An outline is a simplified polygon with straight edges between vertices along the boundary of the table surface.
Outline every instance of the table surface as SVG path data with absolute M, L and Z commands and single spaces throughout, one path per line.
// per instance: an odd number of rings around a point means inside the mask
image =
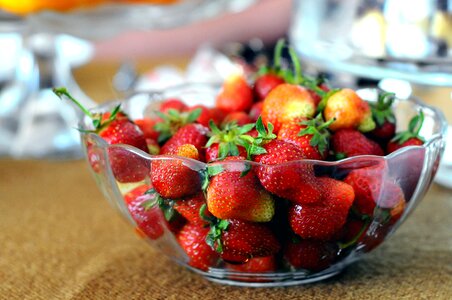
M 0 299 L 266 299 L 339 299 L 452 299 L 452 191 L 434 184 L 411 216 L 387 242 L 362 260 L 347 268 L 342 274 L 320 283 L 284 288 L 247 288 L 224 286 L 209 282 L 195 274 L 175 264 L 138 238 L 131 227 L 111 208 L 98 189 L 84 161 L 41 161 L 0 159 Z M 117 65 L 94 64 L 77 70 L 76 75 L 83 89 L 98 101 L 114 96 L 111 87 L 111 77 Z

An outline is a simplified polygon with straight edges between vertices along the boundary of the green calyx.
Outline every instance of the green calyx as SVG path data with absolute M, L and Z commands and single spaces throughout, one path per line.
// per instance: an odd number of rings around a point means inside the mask
M 229 222 L 226 220 L 219 219 L 215 217 L 211 216 L 207 216 L 206 213 L 207 205 L 204 203 L 200 209 L 200 217 L 208 223 L 210 227 L 210 229 L 206 237 L 206 243 L 213 249 L 219 253 L 223 253 L 223 246 L 221 238 L 222 233 L 227 230 L 229 226 Z
M 158 194 L 153 188 L 148 190 L 143 194 L 154 196 L 153 197 L 153 198 L 145 201 L 141 204 L 144 209 L 147 210 L 157 206 L 161 209 L 163 213 L 165 218 L 168 222 L 172 221 L 175 217 L 177 213 L 175 209 L 174 210 L 174 205 L 175 201 L 173 200 L 164 198 Z
M 376 103 L 370 103 L 371 110 L 373 118 L 378 126 L 382 126 L 386 122 L 395 123 L 395 117 L 393 113 L 392 106 L 395 99 L 395 94 L 388 92 L 379 92 L 378 99 Z
M 423 142 L 425 142 L 425 139 L 419 134 L 423 124 L 424 120 L 424 114 L 422 110 L 420 110 L 419 114 L 413 117 L 410 121 L 408 126 L 408 130 L 398 133 L 395 136 L 391 141 L 392 142 L 396 142 L 400 144 L 401 145 L 407 141 L 412 138 L 416 138 L 422 141 Z
M 159 133 L 158 142 L 162 143 L 170 138 L 182 127 L 188 124 L 193 123 L 197 120 L 202 112 L 202 108 L 198 108 L 188 112 L 180 112 L 175 109 L 169 109 L 166 113 L 158 112 L 155 113 L 162 119 L 162 122 L 157 123 L 153 128 Z
M 307 126 L 299 132 L 297 136 L 312 135 L 310 142 L 310 146 L 317 148 L 320 154 L 322 154 L 327 150 L 329 145 L 329 141 L 331 134 L 327 128 L 336 120 L 334 118 L 325 123 L 322 113 L 319 113 L 315 118 L 308 120 L 303 121 L 299 124 Z
M 252 156 L 257 155 L 268 153 L 263 146 L 264 145 L 277 137 L 276 134 L 273 133 L 274 127 L 270 122 L 267 125 L 267 129 L 264 125 L 260 115 L 256 123 L 256 129 L 259 135 L 255 138 L 249 136 L 249 143 L 245 147 L 247 154 L 247 158 L 250 160 Z
M 247 133 L 254 128 L 255 124 L 247 124 L 243 126 L 238 126 L 237 123 L 233 122 L 226 124 L 222 130 L 217 127 L 215 123 L 211 120 L 209 123 L 210 130 L 210 137 L 205 146 L 206 148 L 210 147 L 214 144 L 218 144 L 218 160 L 221 160 L 229 156 L 236 156 L 240 155 L 238 146 L 242 146 L 246 149 L 247 145 L 252 142 L 252 137 L 246 134 Z
M 61 99 L 65 97 L 73 103 L 87 116 L 91 119 L 93 124 L 94 130 L 85 130 L 79 129 L 80 131 L 87 132 L 93 132 L 97 133 L 107 126 L 116 119 L 119 112 L 121 112 L 125 117 L 125 115 L 120 109 L 120 104 L 114 107 L 110 113 L 110 117 L 106 120 L 102 120 L 103 114 L 99 113 L 94 113 L 94 114 L 87 109 L 77 100 L 69 93 L 65 87 L 58 88 L 52 88 L 53 93 Z

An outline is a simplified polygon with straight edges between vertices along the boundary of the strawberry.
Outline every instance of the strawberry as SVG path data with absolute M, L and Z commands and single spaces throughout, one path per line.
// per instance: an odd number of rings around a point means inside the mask
M 206 242 L 206 238 L 210 228 L 206 227 L 200 226 L 196 224 L 188 223 L 181 230 L 176 237 L 178 242 L 189 258 L 189 264 L 193 267 L 204 271 L 208 271 L 209 267 L 215 266 L 218 260 L 218 253 L 213 250 Z
M 222 123 L 222 127 L 224 127 L 228 124 L 233 122 L 240 126 L 247 125 L 245 124 L 253 123 L 250 117 L 245 112 L 239 111 L 241 112 L 234 112 L 227 114 Z
M 395 97 L 394 93 L 383 92 L 378 94 L 378 98 L 376 103 L 371 103 L 370 105 L 373 118 L 376 124 L 376 128 L 369 132 L 371 137 L 380 142 L 384 143 L 394 137 L 396 128 L 395 121 L 395 117 L 393 112 L 392 107 Z
M 279 243 L 272 231 L 263 223 L 248 222 L 241 220 L 232 219 L 228 220 L 220 220 L 215 224 L 211 225 L 211 229 L 207 237 L 207 243 L 213 247 L 220 255 L 223 260 L 227 262 L 238 263 L 245 263 L 251 258 L 271 256 L 277 253 L 281 248 Z
M 298 145 L 303 152 L 303 156 L 307 159 L 315 159 L 320 160 L 325 159 L 328 153 L 330 133 L 328 127 L 334 120 L 324 123 L 322 114 L 319 114 L 316 118 L 309 120 L 295 120 L 290 122 L 284 123 L 278 133 L 278 139 L 284 140 Z
M 206 161 L 211 162 L 217 160 L 221 160 L 229 156 L 241 156 L 247 159 L 247 152 L 245 147 L 251 139 L 250 137 L 246 135 L 249 131 L 253 129 L 254 124 L 249 124 L 242 126 L 240 126 L 234 122 L 226 124 L 222 131 L 217 127 L 214 122 L 210 122 L 210 127 L 211 131 L 209 134 L 210 137 L 205 146 L 206 150 Z
M 154 128 L 158 121 L 150 118 L 146 118 L 138 119 L 134 120 L 135 124 L 140 128 L 143 133 L 143 134 L 146 139 L 150 139 L 157 140 L 159 136 L 159 132 L 154 129 L 156 128 Z
M 155 189 L 162 197 L 170 199 L 177 199 L 193 195 L 197 193 L 201 190 L 201 179 L 197 171 L 192 169 L 181 159 L 174 158 L 170 159 L 156 159 L 151 162 L 151 178 L 152 184 Z M 178 147 L 172 152 L 168 153 L 172 156 L 176 155 L 193 159 L 198 159 L 199 155 L 197 150 L 192 144 L 185 144 Z
M 324 95 L 327 95 L 330 90 L 330 89 L 324 78 L 321 77 L 317 79 L 317 83 L 316 84 L 317 88 L 316 91 L 309 89 L 308 91 L 314 100 L 314 101 L 317 107 L 318 106 L 322 99 L 323 94 Z M 320 92 L 321 91 L 325 92 L 324 93 Z
M 182 145 L 186 144 L 190 144 L 196 147 L 198 151 L 200 160 L 203 160 L 204 156 L 204 146 L 207 141 L 207 137 L 208 129 L 200 124 L 188 124 L 179 129 L 161 148 L 161 154 L 174 154 L 177 148 Z
M 361 155 L 374 155 L 383 156 L 384 152 L 379 145 L 375 142 L 369 139 L 363 134 L 357 130 L 353 129 L 340 129 L 333 134 L 331 139 L 331 143 L 333 151 L 335 152 L 336 158 L 340 158 L 351 157 Z
M 301 163 L 304 158 L 302 150 L 294 144 L 281 140 L 272 140 L 261 146 L 257 146 L 257 150 L 252 150 L 258 155 L 254 155 L 253 160 L 261 165 L 256 168 L 256 173 L 264 188 L 270 192 L 278 196 L 295 202 L 306 203 L 311 203 L 319 201 L 321 196 L 314 173 L 313 165 Z M 255 140 L 262 140 L 266 135 L 272 138 L 272 125 L 268 124 L 269 131 L 267 134 L 260 118 L 256 124 L 259 135 Z M 290 165 L 286 163 L 293 161 Z
M 181 215 L 190 223 L 196 225 L 202 226 L 207 224 L 207 222 L 201 218 L 200 214 L 200 210 L 202 206 L 206 203 L 206 199 L 203 192 L 200 192 L 196 194 L 176 201 L 175 200 L 173 208 Z M 209 217 L 209 212 L 206 212 L 208 215 Z
M 277 86 L 270 92 L 264 100 L 262 110 L 262 119 L 264 123 L 272 123 L 274 127 L 275 132 L 278 132 L 283 123 L 294 120 L 295 119 L 312 117 L 315 113 L 316 107 L 315 103 L 313 99 L 306 88 L 293 84 L 285 83 Z
M 162 143 L 166 141 L 174 135 L 177 131 L 183 127 L 188 124 L 194 123 L 200 116 L 202 112 L 202 108 L 198 108 L 188 111 L 180 112 L 174 109 L 168 109 L 165 113 L 159 112 L 155 112 L 161 119 L 161 121 L 157 122 L 154 127 L 154 130 L 158 132 L 158 137 L 157 142 Z
M 298 269 L 306 269 L 312 271 L 319 271 L 327 268 L 332 264 L 337 256 L 338 250 L 337 246 L 333 243 L 313 240 L 302 240 L 299 239 L 295 240 L 290 240 L 285 246 L 284 253 L 284 257 L 293 268 Z
M 259 102 L 254 103 L 250 110 L 249 115 L 250 118 L 252 122 L 256 122 L 259 117 L 261 116 L 263 104 L 263 101 L 259 101 Z
M 161 210 L 158 206 L 146 207 L 146 202 L 154 200 L 154 195 L 145 193 L 151 188 L 147 185 L 141 185 L 129 192 L 124 197 L 127 207 L 132 218 L 135 222 L 139 232 L 143 234 L 149 238 L 154 240 L 160 238 L 164 233 L 165 219 Z
M 358 213 L 365 215 L 373 216 L 376 206 L 386 209 L 395 209 L 393 214 L 397 214 L 403 208 L 405 201 L 403 193 L 400 186 L 386 178 L 386 174 L 383 163 L 375 166 L 352 170 L 347 176 L 344 181 L 352 186 L 355 192 L 355 200 L 353 205 Z
M 397 133 L 395 137 L 388 143 L 387 148 L 387 153 L 391 153 L 401 148 L 409 146 L 419 146 L 423 145 L 425 141 L 424 138 L 419 135 L 421 129 L 424 121 L 424 115 L 422 109 L 418 114 L 410 120 L 407 131 Z
M 253 97 L 252 90 L 242 75 L 235 74 L 227 78 L 223 84 L 222 89 L 216 98 L 216 106 L 222 110 L 229 113 L 242 111 L 247 112 L 251 107 L 253 103 Z
M 177 110 L 175 111 L 181 112 L 187 109 L 187 105 L 181 100 L 176 98 L 168 98 L 170 99 L 166 99 L 160 104 L 159 111 L 163 113 L 167 113 L 170 109 L 173 110 Z
M 269 67 L 265 67 L 260 69 L 258 73 L 259 74 L 254 83 L 253 88 L 253 92 L 257 101 L 261 101 L 267 96 L 269 92 L 277 86 L 285 82 L 282 75 L 281 64 L 282 51 L 285 43 L 284 39 L 280 39 L 277 43 L 275 47 L 273 61 L 273 65 Z
M 325 97 L 319 105 L 320 110 L 322 110 L 326 121 L 333 119 L 335 119 L 334 123 L 330 125 L 330 130 L 335 131 L 342 129 L 357 129 L 362 132 L 369 132 L 375 128 L 375 123 L 372 118 L 372 113 L 369 104 L 358 96 L 356 92 L 351 89 L 341 89 L 336 91 L 330 92 L 329 96 Z
M 226 264 L 227 268 L 237 271 L 245 273 L 255 273 L 274 272 L 276 269 L 276 264 L 277 266 L 276 260 L 274 256 L 268 256 L 264 257 L 258 257 L 249 259 L 246 263 L 240 264 Z
M 145 138 L 142 131 L 120 110 L 120 105 L 116 106 L 110 113 L 102 114 L 98 114 L 92 113 L 82 106 L 77 100 L 73 98 L 65 88 L 52 89 L 57 96 L 61 98 L 65 96 L 80 108 L 86 115 L 92 119 L 94 129 L 87 132 L 92 132 L 97 134 L 105 140 L 109 144 L 125 144 L 133 146 L 147 153 L 148 150 Z M 143 180 L 147 175 L 149 171 L 149 167 L 147 161 L 138 155 L 132 152 L 122 148 L 113 147 L 108 149 L 111 169 L 116 180 L 123 183 L 128 182 L 135 182 Z M 88 158 L 94 171 L 100 172 L 99 160 L 97 156 L 88 144 Z
M 187 112 L 192 112 L 198 110 L 200 110 L 200 114 L 196 120 L 196 122 L 206 127 L 208 127 L 209 122 L 211 119 L 215 122 L 213 123 L 219 124 L 218 119 L 213 116 L 212 113 L 211 109 L 203 105 L 199 104 L 200 105 L 195 105 L 190 107 L 185 110 Z
M 326 177 L 322 177 L 317 179 L 322 189 L 322 202 L 314 204 L 293 204 L 289 209 L 289 222 L 292 230 L 302 238 L 307 239 L 328 240 L 336 233 L 340 230 L 345 223 L 351 206 L 355 196 L 353 189 L 349 184 L 333 179 Z
M 224 160 L 225 164 L 231 163 L 233 165 L 213 164 L 209 166 L 210 170 L 214 170 L 214 174 L 210 179 L 209 185 L 207 189 L 207 204 L 209 212 L 216 217 L 220 219 L 237 219 L 255 222 L 267 222 L 271 220 L 275 211 L 274 201 L 272 197 L 260 184 L 258 179 L 252 170 L 239 170 L 247 166 L 243 158 L 239 157 L 229 157 Z M 229 167 L 234 170 L 228 170 Z

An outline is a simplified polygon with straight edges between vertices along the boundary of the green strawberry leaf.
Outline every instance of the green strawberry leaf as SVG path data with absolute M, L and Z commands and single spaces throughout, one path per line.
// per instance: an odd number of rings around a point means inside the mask
M 247 175 L 251 170 L 251 165 L 248 163 L 244 163 L 244 170 L 241 172 L 240 177 L 243 177 Z
M 207 173 L 210 177 L 215 176 L 223 172 L 224 170 L 223 166 L 220 164 L 212 164 L 214 165 L 209 165 L 207 168 Z

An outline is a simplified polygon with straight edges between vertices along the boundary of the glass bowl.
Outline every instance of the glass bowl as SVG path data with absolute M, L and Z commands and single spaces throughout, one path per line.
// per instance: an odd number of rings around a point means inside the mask
M 440 111 L 423 103 L 416 98 L 405 100 L 396 99 L 394 106 L 398 130 L 406 129 L 410 119 L 422 109 L 425 119 L 421 134 L 426 140 L 425 145 L 405 147 L 385 156 L 358 156 L 332 162 L 311 160 L 294 161 L 270 166 L 244 160 L 231 161 L 227 160 L 208 163 L 177 156 L 150 155 L 134 147 L 120 144 L 109 145 L 97 134 L 81 131 L 85 153 L 95 179 L 104 196 L 117 211 L 128 220 L 141 237 L 177 263 L 212 281 L 224 284 L 248 286 L 284 286 L 319 281 L 333 276 L 384 242 L 409 215 L 428 190 L 437 169 L 444 147 L 446 124 Z M 221 174 L 256 177 L 261 172 L 278 172 L 289 169 L 313 172 L 319 181 L 349 181 L 352 174 L 366 173 L 372 183 L 378 182 L 377 188 L 367 187 L 368 194 L 360 197 L 371 196 L 374 202 L 370 208 L 362 206 L 356 198 L 340 230 L 326 234 L 308 233 L 303 240 L 291 233 L 287 215 L 301 213 L 307 206 L 296 207 L 285 199 L 272 195 L 275 214 L 268 223 L 249 223 L 264 230 L 267 238 L 273 240 L 275 247 L 264 247 L 265 241 L 258 241 L 262 251 L 252 257 L 248 256 L 244 265 L 235 264 L 226 256 L 222 257 L 206 245 L 201 246 L 212 255 L 209 265 L 200 264 L 179 245 L 185 221 L 181 215 L 171 221 L 166 220 L 167 215 L 157 205 L 159 198 L 155 192 L 149 192 L 156 173 L 166 168 L 168 183 L 179 191 L 188 186 L 189 190 L 180 193 L 180 199 L 165 200 L 164 205 L 170 206 L 198 195 L 202 200 L 212 182 L 205 179 Z M 220 86 L 200 84 L 187 84 L 165 90 L 133 94 L 125 100 L 105 103 L 92 111 L 105 112 L 119 104 L 132 120 L 152 113 L 157 103 L 164 99 L 177 97 L 192 105 L 201 102 L 205 104 L 212 103 Z M 276 270 L 269 272 L 249 271 L 246 265 L 263 258 L 258 256 L 271 257 Z M 378 90 L 370 88 L 357 91 L 361 97 L 369 101 L 375 101 Z M 366 180 L 354 184 L 355 194 L 366 192 Z M 323 209 L 322 222 L 336 222 L 333 216 Z M 92 129 L 89 117 L 81 121 L 81 128 L 85 130 Z M 171 172 L 175 164 L 183 176 Z M 229 188 L 233 189 L 236 180 L 231 180 Z M 232 245 L 224 242 L 222 250 Z M 254 243 L 252 237 L 247 243 Z M 259 184 L 255 188 L 263 190 Z

